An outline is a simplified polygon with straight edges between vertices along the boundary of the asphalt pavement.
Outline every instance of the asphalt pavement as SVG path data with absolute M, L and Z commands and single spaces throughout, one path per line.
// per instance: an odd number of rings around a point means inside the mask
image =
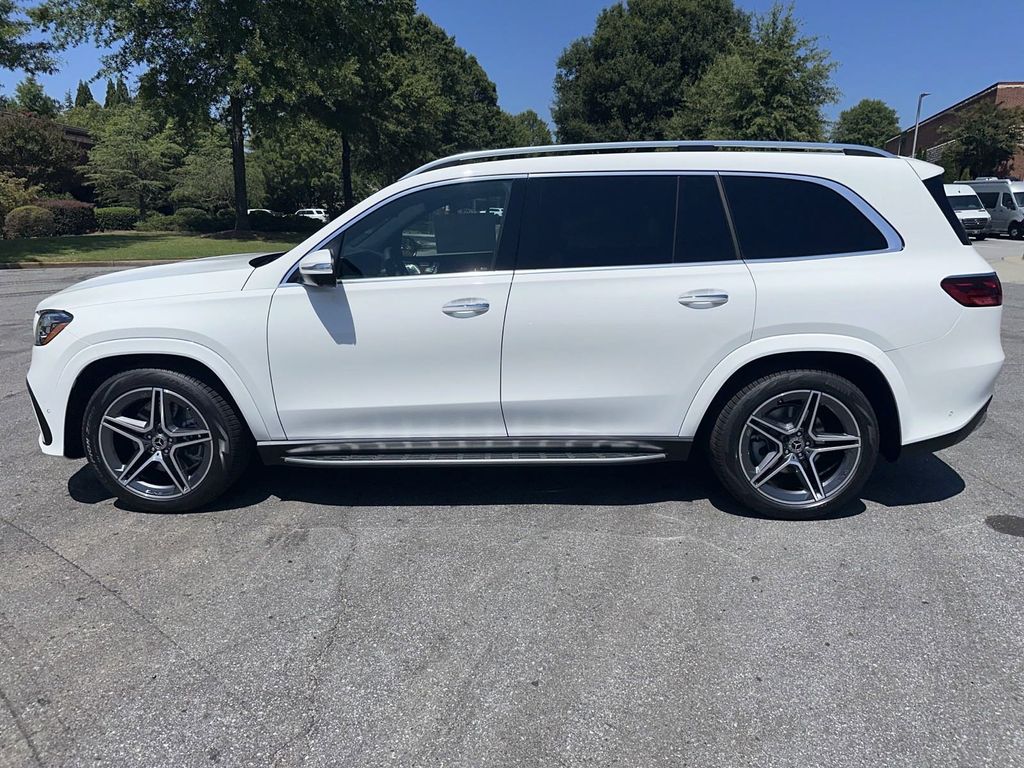
M 1024 450 L 1024 285 L 1006 284 L 1004 343 L 1008 358 L 987 423 L 969 441 L 940 453 L 880 464 L 860 503 L 833 520 L 793 523 L 748 517 L 725 498 L 701 463 L 592 469 L 560 468 L 370 469 L 339 471 L 254 468 L 214 510 L 184 515 L 137 514 L 115 505 L 83 462 L 42 457 L 24 380 L 29 358 L 31 311 L 42 297 L 98 269 L 0 271 L 0 766 L 638 766 L 1024 766 Z M 996 263 L 1021 244 L 987 241 L 978 248 Z

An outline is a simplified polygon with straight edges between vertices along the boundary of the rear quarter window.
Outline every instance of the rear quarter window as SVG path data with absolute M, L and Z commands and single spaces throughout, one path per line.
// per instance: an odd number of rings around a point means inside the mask
M 876 225 L 848 199 L 832 188 L 810 180 L 750 175 L 723 175 L 722 179 L 733 219 L 742 258 L 752 260 L 848 254 L 882 251 L 889 247 L 889 242 Z

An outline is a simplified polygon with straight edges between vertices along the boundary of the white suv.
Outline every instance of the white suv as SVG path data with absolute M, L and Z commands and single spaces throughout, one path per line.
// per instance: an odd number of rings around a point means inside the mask
M 549 147 L 464 154 L 429 164 L 369 198 L 285 254 L 225 256 L 90 278 L 40 303 L 29 380 L 46 454 L 88 458 L 111 493 L 138 510 L 185 510 L 207 503 L 229 488 L 256 447 L 262 462 L 317 467 L 468 464 L 625 464 L 686 458 L 692 447 L 705 449 L 719 478 L 735 499 L 763 514 L 796 519 L 825 515 L 857 496 L 880 454 L 892 460 L 909 447 L 933 449 L 959 441 L 983 420 L 1001 364 L 1001 286 L 986 262 L 971 247 L 943 193 L 940 167 L 858 146 L 663 142 Z

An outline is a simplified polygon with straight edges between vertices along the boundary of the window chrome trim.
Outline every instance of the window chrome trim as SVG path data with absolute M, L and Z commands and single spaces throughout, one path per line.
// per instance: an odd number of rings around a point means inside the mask
M 380 201 L 354 218 L 333 229 L 313 246 L 297 257 L 295 262 L 286 272 L 277 286 L 282 287 L 293 283 L 293 279 L 298 269 L 299 262 L 307 255 L 321 249 L 341 233 L 382 207 L 407 195 L 437 187 L 486 181 L 518 180 L 527 178 L 529 174 L 523 173 L 506 174 L 478 175 L 440 180 L 401 190 Z M 375 280 L 411 277 L 424 277 L 424 275 L 408 275 L 406 276 L 393 276 L 386 278 L 360 278 L 360 280 Z M 494 274 L 494 270 L 483 273 L 465 273 L 468 274 Z M 454 275 L 463 273 L 449 273 Z
M 744 262 L 752 264 L 847 257 L 900 252 L 905 248 L 905 241 L 892 225 L 873 207 L 852 189 L 829 178 L 799 174 L 790 174 L 774 172 L 739 171 L 726 171 L 718 173 L 722 177 L 763 177 L 785 179 L 817 184 L 832 190 L 848 201 L 852 205 L 876 227 L 886 241 L 886 248 L 864 251 L 848 251 L 826 254 L 811 254 L 799 256 L 787 256 L 764 259 L 742 257 Z M 737 246 L 740 246 L 737 232 Z M 734 213 L 729 205 L 730 213 Z

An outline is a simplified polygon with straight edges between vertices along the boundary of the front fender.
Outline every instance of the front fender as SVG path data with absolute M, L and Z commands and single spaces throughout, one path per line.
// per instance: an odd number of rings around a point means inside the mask
M 678 434 L 682 437 L 693 438 L 714 398 L 733 374 L 748 364 L 779 354 L 824 352 L 848 354 L 858 357 L 874 365 L 881 373 L 889 384 L 895 400 L 900 421 L 901 433 L 906 435 L 912 431 L 907 421 L 909 412 L 907 387 L 901 374 L 889 356 L 876 346 L 858 338 L 829 334 L 790 334 L 757 339 L 735 350 L 723 359 L 706 378 L 697 392 L 687 411 Z

